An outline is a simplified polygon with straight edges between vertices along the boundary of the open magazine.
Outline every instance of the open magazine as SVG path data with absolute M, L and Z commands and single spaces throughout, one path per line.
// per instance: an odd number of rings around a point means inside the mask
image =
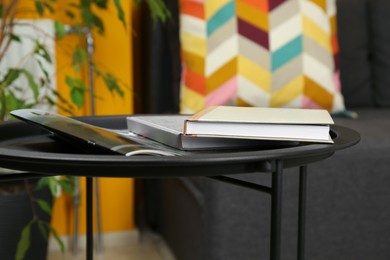
M 56 136 L 88 152 L 99 152 L 115 154 L 122 154 L 126 156 L 141 155 L 152 155 L 173 156 L 182 155 L 184 152 L 159 143 L 149 139 L 131 133 L 126 130 L 115 130 L 98 127 L 64 116 L 54 113 L 36 109 L 21 109 L 12 111 L 11 114 L 18 119 L 41 127 L 52 133 Z

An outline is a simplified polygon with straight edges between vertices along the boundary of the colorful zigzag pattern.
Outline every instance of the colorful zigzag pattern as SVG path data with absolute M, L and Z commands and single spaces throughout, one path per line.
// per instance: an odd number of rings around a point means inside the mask
M 343 110 L 344 106 L 339 83 L 337 58 L 338 50 L 336 35 L 336 15 L 335 0 L 181 0 L 180 4 L 182 57 L 183 63 L 181 97 L 181 108 L 184 113 L 195 112 L 205 107 L 224 104 L 231 105 L 274 107 L 324 108 L 333 111 Z

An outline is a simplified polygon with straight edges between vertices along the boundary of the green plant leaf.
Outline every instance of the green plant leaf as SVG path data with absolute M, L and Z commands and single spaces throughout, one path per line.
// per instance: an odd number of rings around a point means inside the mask
M 74 110 L 64 106 L 60 104 L 57 104 L 58 109 L 62 111 L 71 115 L 74 115 Z
M 39 219 L 37 224 L 41 234 L 45 239 L 47 242 L 49 235 L 49 231 L 46 227 L 45 223 L 41 220 L 40 221 Z
M 35 190 L 39 190 L 46 186 L 48 186 L 49 180 L 50 177 L 43 177 L 45 178 L 40 178 L 37 183 L 35 187 Z
M 118 18 L 122 23 L 125 29 L 126 27 L 125 14 L 122 7 L 120 0 L 114 0 L 115 7 L 117 11 L 117 14 Z
M 93 23 L 94 25 L 97 29 L 99 34 L 102 35 L 104 34 L 104 29 L 105 31 L 104 24 L 101 18 L 95 15 L 93 15 Z
M 78 89 L 77 88 L 73 88 L 70 94 L 72 102 L 79 108 L 81 108 L 83 106 L 84 102 L 84 93 Z
M 82 20 L 85 25 L 91 29 L 94 23 L 94 16 L 92 11 L 90 7 L 90 5 L 82 3 L 81 10 L 81 14 Z
M 41 199 L 37 199 L 36 202 L 43 211 L 49 215 L 51 215 L 51 207 L 47 201 Z
M 19 38 L 21 37 L 13 33 L 10 33 L 10 36 L 13 41 L 21 43 L 19 42 L 22 42 L 21 38 Z
M 72 196 L 74 195 L 73 193 L 74 187 L 73 183 L 72 183 L 65 179 L 63 179 L 59 181 L 59 183 L 61 187 L 64 191 L 67 194 Z
M 1 82 L 1 85 L 5 84 L 3 88 L 12 84 L 20 75 L 20 71 L 21 70 L 12 68 L 10 69 L 9 69 Z
M 37 12 L 41 17 L 44 13 L 44 5 L 42 1 L 40 0 L 35 0 L 35 7 Z
M 43 2 L 44 7 L 49 10 L 50 13 L 54 14 L 55 12 L 55 11 L 54 7 L 50 4 L 46 2 Z
M 66 34 L 66 31 L 65 26 L 62 22 L 56 21 L 55 24 L 55 29 L 58 40 L 59 40 L 63 39 Z
M 55 106 L 57 102 L 51 97 L 47 95 L 46 94 L 43 98 L 52 106 Z
M 164 22 L 169 18 L 171 18 L 171 14 L 169 10 L 167 8 L 163 0 L 146 0 L 147 3 L 151 12 L 151 15 L 154 22 L 156 22 L 159 20 L 163 22 Z
M 109 1 L 105 0 L 92 0 L 94 4 L 100 8 L 105 9 L 107 8 L 107 2 Z
M 87 60 L 88 57 L 86 52 L 85 49 L 78 45 L 73 53 L 72 58 L 72 63 L 77 73 L 78 72 L 79 72 L 82 65 L 85 64 L 86 64 Z
M 72 102 L 79 108 L 81 108 L 83 106 L 84 102 L 84 93 L 87 89 L 87 88 L 83 82 L 79 79 L 75 78 L 71 78 L 67 76 L 66 79 L 66 83 L 71 89 L 70 95 L 71 99 Z
M 39 91 L 39 87 L 35 80 L 33 76 L 29 71 L 25 69 L 22 69 L 20 70 L 26 78 L 28 82 L 28 85 L 33 92 L 35 102 L 36 101 L 38 101 Z
M 68 76 L 67 75 L 65 81 L 68 86 L 72 89 L 76 88 L 82 91 L 86 91 L 87 89 L 87 88 L 84 83 L 84 82 L 77 78 L 72 78 Z
M 8 92 L 10 93 L 6 94 L 6 108 L 9 112 L 10 111 L 17 109 L 27 108 L 28 105 L 24 102 L 24 100 L 19 99 L 15 96 L 13 92 Z
M 73 79 L 71 77 L 67 76 L 66 75 L 65 82 L 71 89 L 76 87 L 74 85 L 73 83 Z
M 12 92 L 5 94 L 6 98 L 6 107 L 8 111 L 12 111 L 15 107 L 18 107 L 19 101 Z
M 60 101 L 68 107 L 68 109 L 73 110 L 74 108 L 72 104 L 59 93 L 54 89 L 50 89 L 51 93 L 53 93 L 59 101 Z M 59 105 L 61 104 L 57 104 L 59 103 L 57 102 L 56 101 L 57 105 Z M 74 113 L 69 113 L 72 114 Z
M 70 10 L 66 10 L 65 12 L 66 16 L 72 19 L 76 18 L 75 17 L 75 14 Z
M 74 115 L 74 108 L 73 104 L 63 97 L 57 90 L 50 88 L 49 87 L 49 91 L 57 98 L 57 102 L 56 100 L 55 103 L 60 110 L 71 115 Z M 51 100 L 51 97 L 50 98 Z M 59 101 L 61 102 L 58 102 Z
M 52 196 L 53 194 L 53 197 L 57 196 L 58 190 L 58 185 L 56 177 L 45 177 L 44 179 L 46 180 L 39 182 L 38 181 L 37 189 L 42 189 L 42 188 L 47 186 L 49 189 Z
M 45 78 L 45 82 L 50 83 L 51 81 L 51 77 L 50 79 L 49 74 L 48 72 L 44 67 L 41 61 L 40 60 L 36 60 L 38 64 L 40 69 L 43 73 Z
M 104 81 L 108 88 L 111 92 L 115 92 L 119 94 L 122 98 L 124 95 L 124 93 L 120 87 L 118 83 L 116 78 L 112 75 L 108 73 L 109 74 L 103 75 L 103 77 Z
M 52 59 L 51 56 L 45 47 L 37 40 L 35 40 L 35 46 L 34 53 L 40 56 L 46 60 L 47 62 L 51 64 L 52 63 Z
M 59 236 L 57 232 L 49 223 L 45 223 L 53 235 L 55 239 L 59 245 L 62 253 L 66 252 L 65 251 L 65 247 L 63 242 Z
M 15 259 L 17 260 L 23 260 L 26 253 L 30 246 L 30 237 L 32 222 L 30 222 L 24 227 L 21 233 L 21 236 L 17 246 L 17 249 Z

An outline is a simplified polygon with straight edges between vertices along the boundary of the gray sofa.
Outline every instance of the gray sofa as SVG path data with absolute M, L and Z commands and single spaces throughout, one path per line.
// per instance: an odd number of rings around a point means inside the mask
M 340 60 L 342 88 L 347 108 L 358 113 L 358 119 L 335 117 L 336 123 L 356 130 L 361 134 L 362 142 L 352 148 L 339 152 L 325 161 L 309 165 L 307 209 L 306 259 L 315 260 L 349 260 L 390 259 L 390 28 L 390 0 L 338 0 L 338 14 L 340 49 Z M 152 206 L 154 210 L 147 211 L 146 218 L 150 225 L 163 235 L 178 260 L 269 259 L 270 213 L 270 199 L 266 195 L 204 178 L 181 178 L 155 181 L 145 188 L 153 190 L 155 194 L 146 198 L 146 207 Z M 298 169 L 289 169 L 284 176 L 282 234 L 282 259 L 296 259 Z M 260 173 L 239 175 L 234 177 L 245 179 L 264 184 L 270 184 L 270 174 Z

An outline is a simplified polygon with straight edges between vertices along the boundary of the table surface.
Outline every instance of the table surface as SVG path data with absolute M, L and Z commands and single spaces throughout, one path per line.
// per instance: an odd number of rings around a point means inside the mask
M 122 155 L 87 154 L 63 142 L 53 139 L 51 135 L 37 127 L 23 122 L 8 122 L 0 124 L 0 167 L 49 175 L 65 175 L 107 177 L 152 177 L 195 176 L 212 176 L 241 173 L 246 172 L 269 171 L 273 170 L 275 160 L 283 160 L 285 167 L 297 166 L 311 163 L 331 156 L 335 151 L 347 148 L 359 142 L 360 136 L 357 132 L 351 129 L 335 125 L 331 127 L 331 135 L 335 144 L 302 144 L 286 147 L 261 147 L 248 150 L 214 151 L 192 152 L 182 156 L 140 156 L 126 157 Z M 79 120 L 99 126 L 116 129 L 126 129 L 126 116 L 104 116 L 102 117 L 80 117 Z

